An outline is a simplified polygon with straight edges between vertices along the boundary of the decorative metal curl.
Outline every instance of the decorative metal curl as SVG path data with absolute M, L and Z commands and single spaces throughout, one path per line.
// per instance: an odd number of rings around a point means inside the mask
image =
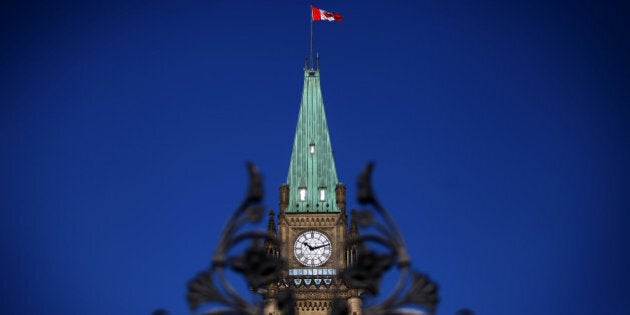
M 384 274 L 395 266 L 400 273 L 396 285 L 389 294 L 374 305 L 365 305 L 362 310 L 363 315 L 414 315 L 434 312 L 439 300 L 437 293 L 439 287 L 425 275 L 411 268 L 411 260 L 407 252 L 404 241 L 388 211 L 381 205 L 372 188 L 371 179 L 374 163 L 369 163 L 358 178 L 358 201 L 367 208 L 352 212 L 352 220 L 357 230 L 349 235 L 345 245 L 347 249 L 356 253 L 345 270 L 340 271 L 340 275 L 348 287 L 359 292 L 362 296 L 379 294 L 380 284 Z M 262 315 L 262 303 L 253 303 L 246 300 L 232 287 L 225 274 L 226 268 L 241 274 L 247 281 L 252 291 L 265 296 L 268 289 L 274 286 L 279 280 L 287 264 L 276 255 L 270 254 L 267 245 L 277 249 L 281 247 L 275 232 L 259 230 L 244 230 L 244 226 L 262 221 L 265 208 L 261 203 L 263 196 L 262 176 L 252 163 L 248 163 L 249 184 L 245 198 L 229 219 L 222 233 L 210 267 L 200 273 L 189 282 L 187 299 L 191 310 L 195 311 L 208 302 L 221 305 L 203 313 L 214 315 Z M 272 292 L 277 304 L 277 310 L 284 315 L 295 315 L 295 298 L 292 289 L 288 288 Z M 345 315 L 349 313 L 349 306 L 346 299 L 336 297 L 331 304 L 331 315 Z M 249 244 L 243 252 L 235 255 L 229 254 L 236 246 L 248 240 Z M 475 315 L 470 309 L 461 309 L 456 315 Z
M 375 305 L 364 307 L 363 314 L 369 315 L 400 314 L 408 315 L 421 313 L 420 311 L 406 307 L 413 306 L 422 308 L 430 313 L 434 312 L 439 300 L 437 293 L 439 287 L 425 275 L 410 268 L 411 261 L 406 249 L 404 241 L 388 211 L 381 205 L 372 188 L 371 179 L 374 163 L 369 163 L 358 178 L 358 201 L 369 208 L 357 211 L 353 211 L 352 216 L 359 233 L 350 237 L 346 244 L 347 248 L 355 248 L 358 259 L 342 272 L 342 276 L 348 285 L 367 294 L 376 296 L 379 292 L 380 281 L 384 273 L 395 266 L 399 269 L 399 277 L 396 285 L 390 294 Z M 385 254 L 374 249 L 375 245 L 385 249 Z M 343 314 L 343 310 L 335 313 Z
M 249 175 L 249 185 L 244 200 L 234 212 L 222 232 L 216 252 L 213 256 L 211 266 L 207 269 L 201 272 L 189 282 L 187 298 L 190 309 L 195 312 L 201 305 L 208 303 L 216 303 L 224 306 L 220 308 L 214 308 L 204 313 L 216 315 L 239 314 L 260 314 L 260 303 L 253 303 L 246 300 L 232 286 L 226 278 L 225 269 L 228 268 L 242 275 L 246 280 L 252 290 L 258 293 L 264 293 L 266 286 L 277 281 L 285 264 L 278 256 L 270 255 L 266 252 L 264 243 L 273 244 L 277 249 L 279 242 L 275 234 L 261 230 L 251 230 L 241 231 L 242 227 L 248 224 L 259 223 L 264 216 L 265 208 L 261 203 L 263 196 L 262 176 L 254 164 L 246 163 Z M 230 251 L 236 246 L 246 241 L 250 242 L 243 254 L 230 256 Z M 281 301 L 286 305 L 292 305 L 291 295 Z

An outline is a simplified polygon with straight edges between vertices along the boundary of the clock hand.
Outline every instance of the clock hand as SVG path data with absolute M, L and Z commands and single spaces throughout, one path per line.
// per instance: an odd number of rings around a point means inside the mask
M 327 243 L 329 244 L 318 245 L 320 246 L 310 247 L 310 246 L 308 247 L 312 249 L 311 250 L 317 249 L 328 246 L 331 244 Z
M 309 249 L 311 251 L 315 249 L 316 249 L 316 248 L 310 245 L 306 242 L 303 242 L 303 245 L 306 245 Z

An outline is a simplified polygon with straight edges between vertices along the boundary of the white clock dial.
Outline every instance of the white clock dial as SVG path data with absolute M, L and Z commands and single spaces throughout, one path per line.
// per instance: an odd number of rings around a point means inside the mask
M 310 230 L 312 231 L 307 231 L 299 235 L 296 239 L 294 245 L 294 254 L 297 260 L 302 264 L 310 267 L 319 266 L 325 263 L 329 259 L 332 254 L 332 246 L 328 237 L 321 232 Z

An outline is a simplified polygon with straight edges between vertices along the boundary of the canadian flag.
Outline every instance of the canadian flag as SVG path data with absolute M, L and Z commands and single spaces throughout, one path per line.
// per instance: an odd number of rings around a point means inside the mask
M 330 12 L 311 6 L 312 8 L 312 20 L 315 21 L 321 20 L 334 21 L 342 21 L 342 16 L 338 13 L 334 12 Z

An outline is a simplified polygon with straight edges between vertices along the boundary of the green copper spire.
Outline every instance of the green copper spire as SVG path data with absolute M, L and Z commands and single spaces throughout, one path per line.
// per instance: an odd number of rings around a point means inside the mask
M 302 97 L 287 181 L 289 193 L 287 213 L 304 212 L 339 212 L 340 210 L 337 204 L 335 190 L 338 182 L 324 107 L 320 85 L 320 77 L 319 70 L 305 69 L 304 85 Z

